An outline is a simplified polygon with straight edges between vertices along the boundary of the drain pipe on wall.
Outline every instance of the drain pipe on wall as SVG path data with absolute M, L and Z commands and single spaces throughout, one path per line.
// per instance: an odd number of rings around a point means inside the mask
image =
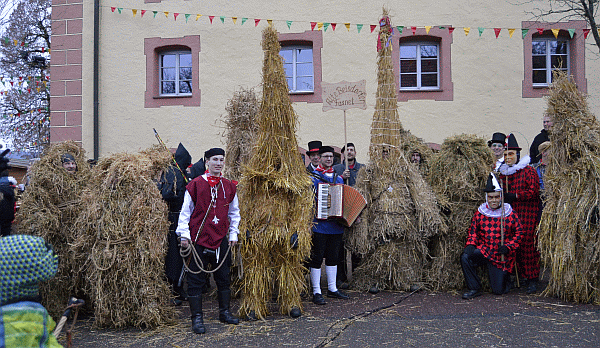
M 93 136 L 94 160 L 98 161 L 99 155 L 99 31 L 100 9 L 100 0 L 94 0 L 94 28 L 93 51 Z

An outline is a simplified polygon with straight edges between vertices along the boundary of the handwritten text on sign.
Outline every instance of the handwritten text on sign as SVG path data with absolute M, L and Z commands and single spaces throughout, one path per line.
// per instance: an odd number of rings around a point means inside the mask
M 327 111 L 335 109 L 344 110 L 355 108 L 366 109 L 366 80 L 362 80 L 358 82 L 350 82 L 344 81 L 336 83 L 328 83 L 322 82 L 323 111 Z

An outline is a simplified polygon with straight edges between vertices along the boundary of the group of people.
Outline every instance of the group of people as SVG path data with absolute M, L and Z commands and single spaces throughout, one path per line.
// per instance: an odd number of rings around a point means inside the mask
M 491 289 L 496 295 L 508 292 L 513 285 L 512 276 L 522 279 L 527 293 L 531 294 L 537 291 L 540 269 L 540 254 L 537 248 L 537 228 L 543 207 L 541 197 L 544 187 L 543 181 L 547 162 L 547 152 L 551 145 L 548 135 L 553 124 L 549 115 L 545 115 L 543 121 L 544 128 L 535 138 L 530 149 L 530 156 L 521 156 L 521 150 L 513 134 L 494 133 L 488 144 L 496 158 L 494 170 L 490 175 L 485 189 L 486 202 L 480 205 L 473 218 L 468 232 L 466 246 L 461 257 L 461 264 L 468 289 L 463 295 L 463 299 L 470 299 L 481 295 L 481 280 L 477 273 L 477 267 L 487 267 Z

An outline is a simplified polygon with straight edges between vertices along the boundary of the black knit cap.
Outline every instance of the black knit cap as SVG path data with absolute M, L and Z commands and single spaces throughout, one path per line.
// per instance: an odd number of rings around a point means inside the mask
M 225 156 L 225 152 L 224 149 L 220 148 L 211 148 L 211 149 L 205 152 L 204 157 L 205 159 L 209 159 L 214 156 L 216 155 L 220 155 Z
M 75 162 L 76 164 L 76 161 L 73 155 L 69 154 L 70 153 L 66 153 L 62 155 L 61 156 L 61 163 L 71 162 Z
M 328 152 L 334 153 L 334 151 L 333 147 L 329 146 L 321 146 L 319 149 L 319 154 L 322 154 Z

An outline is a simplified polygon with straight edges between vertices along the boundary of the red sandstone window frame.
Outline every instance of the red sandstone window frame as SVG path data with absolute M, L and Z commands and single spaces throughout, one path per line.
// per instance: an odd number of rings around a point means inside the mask
M 199 87 L 199 69 L 200 35 L 194 35 L 177 38 L 166 38 L 156 37 L 144 39 L 144 53 L 146 56 L 146 80 L 145 103 L 145 108 L 156 108 L 164 106 L 172 106 L 176 105 L 189 106 L 201 106 L 201 91 Z M 190 51 L 192 55 L 192 95 L 160 95 L 159 59 L 161 54 L 172 51 L 174 52 L 183 50 Z
M 415 33 L 409 28 L 404 28 L 402 33 L 395 29 L 391 39 L 392 49 L 392 57 L 398 93 L 398 101 L 403 102 L 411 100 L 453 101 L 453 86 L 451 70 L 451 46 L 453 42 L 453 37 L 449 29 L 450 26 L 431 28 L 428 34 L 425 28 L 416 28 Z M 400 43 L 410 43 L 409 42 L 430 43 L 438 45 L 439 89 L 400 89 Z
M 322 103 L 322 89 L 321 85 L 322 79 L 322 70 L 321 51 L 323 47 L 323 31 L 311 31 L 313 30 L 300 33 L 291 33 L 279 34 L 279 42 L 282 47 L 289 46 L 312 46 L 313 54 L 313 78 L 314 88 L 312 92 L 289 93 L 290 99 L 293 102 Z
M 587 93 L 587 80 L 585 77 L 585 41 L 583 31 L 587 26 L 587 21 L 571 20 L 573 21 L 555 23 L 528 21 L 522 21 L 522 29 L 529 29 L 523 40 L 524 74 L 524 79 L 522 82 L 522 98 L 540 98 L 548 94 L 548 86 L 534 85 L 532 79 L 533 70 L 532 57 L 532 43 L 535 39 L 548 38 L 555 39 L 551 29 L 560 29 L 559 35 L 559 39 L 566 39 L 569 43 L 569 73 L 573 77 L 578 89 L 583 93 Z M 573 38 L 569 36 L 568 29 L 576 29 Z M 540 35 L 537 28 L 543 29 L 543 33 Z

